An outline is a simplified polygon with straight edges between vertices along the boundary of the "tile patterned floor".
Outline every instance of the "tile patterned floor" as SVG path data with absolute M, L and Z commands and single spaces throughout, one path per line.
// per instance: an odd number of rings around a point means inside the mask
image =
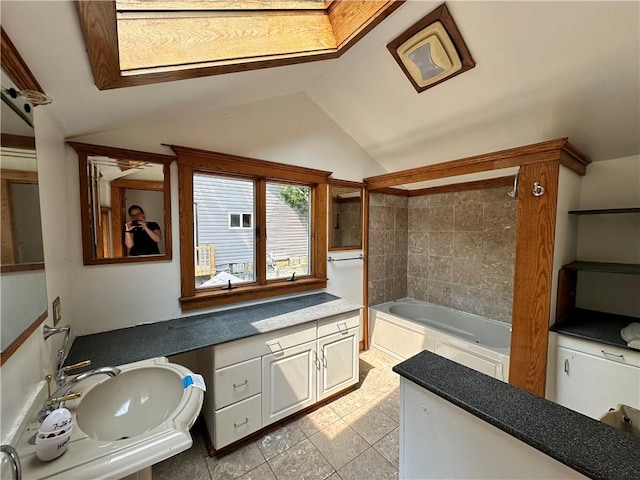
M 374 349 L 360 353 L 360 381 L 357 390 L 342 396 L 303 417 L 297 418 L 222 457 L 210 458 L 207 454 L 202 435 L 196 428 L 193 432 L 194 443 L 191 449 L 153 466 L 153 480 L 231 480 L 385 480 L 398 478 L 399 434 L 399 377 L 390 370 L 397 361 Z

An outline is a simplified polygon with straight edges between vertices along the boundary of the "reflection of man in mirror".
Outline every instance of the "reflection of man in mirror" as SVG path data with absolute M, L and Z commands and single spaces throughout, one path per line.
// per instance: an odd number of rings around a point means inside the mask
M 130 221 L 125 224 L 125 244 L 129 251 L 129 256 L 135 256 L 156 254 L 160 253 L 158 245 L 161 240 L 161 230 L 159 225 L 155 222 L 146 222 L 144 211 L 139 205 L 131 205 L 128 210 Z

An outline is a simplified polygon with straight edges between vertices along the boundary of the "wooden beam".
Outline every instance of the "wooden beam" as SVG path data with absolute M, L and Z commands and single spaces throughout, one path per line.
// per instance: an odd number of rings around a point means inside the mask
M 418 196 L 438 194 L 490 188 L 512 185 L 514 181 L 514 176 L 506 176 L 504 177 L 500 177 L 460 183 L 425 188 L 413 190 L 409 190 L 409 196 Z
M 410 191 L 405 189 L 396 188 L 390 187 L 386 187 L 388 188 L 383 188 L 377 189 L 372 191 L 372 193 L 378 193 L 390 195 L 409 197 L 410 195 Z M 371 191 L 371 189 L 367 188 L 368 191 Z
M 290 180 L 295 182 L 326 183 L 332 172 L 262 160 L 184 147 L 173 145 L 169 146 L 179 155 L 178 164 L 188 165 L 200 171 L 213 171 L 217 173 L 223 173 L 240 174 L 255 177 L 264 177 L 269 179 Z
M 33 90 L 44 94 L 44 91 L 22 58 L 12 42 L 2 27 L 0 25 L 0 62 L 2 69 L 12 81 L 18 90 Z
M 38 172 L 34 171 L 14 170 L 4 169 L 0 169 L 0 176 L 3 181 L 9 181 L 13 183 L 17 183 L 38 184 Z
M 369 190 L 375 190 L 386 187 L 455 176 L 504 168 L 509 168 L 524 165 L 560 159 L 560 151 L 567 143 L 567 138 L 563 138 L 545 142 L 493 152 L 441 163 L 370 177 L 363 179 Z
M 517 235 L 515 265 L 509 379 L 509 383 L 544 398 L 545 388 L 551 294 L 552 288 L 553 259 L 558 188 L 559 160 L 522 166 L 519 175 L 520 192 L 518 198 Z M 534 196 L 531 189 L 535 181 L 545 188 L 545 193 L 538 197 Z
M 82 0 L 76 0 L 76 7 L 96 86 L 100 89 L 109 88 L 112 84 L 117 84 L 121 76 L 118 46 L 118 38 L 115 2 L 108 0 Z
M 404 0 L 400 1 L 374 1 L 335 0 L 330 5 L 328 9 L 328 17 L 332 27 L 337 47 L 342 53 L 354 44 L 374 27 L 386 18 L 404 3 Z
M 152 153 L 126 149 L 97 145 L 68 141 L 67 144 L 73 148 L 76 152 L 88 155 L 106 156 L 117 159 L 133 160 L 165 164 L 168 164 L 176 160 L 176 156 Z
M 572 170 L 582 176 L 586 174 L 587 167 L 592 161 L 582 154 L 571 144 L 568 141 L 563 147 L 560 153 L 560 164 Z
M 125 189 L 136 189 L 143 190 L 160 191 L 164 190 L 164 181 L 138 180 L 123 178 L 111 181 L 111 187 L 117 187 Z
M 0 352 L 0 366 L 4 364 L 5 362 L 26 340 L 44 321 L 47 317 L 48 313 L 46 309 L 30 326 L 25 330 L 6 348 Z
M 31 150 L 35 150 L 35 139 L 34 137 L 18 135 L 2 133 L 0 143 L 2 147 L 11 148 L 17 148 Z

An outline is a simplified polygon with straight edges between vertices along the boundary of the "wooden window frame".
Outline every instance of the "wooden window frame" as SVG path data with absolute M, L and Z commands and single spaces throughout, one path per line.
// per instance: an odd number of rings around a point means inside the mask
M 179 146 L 171 145 L 178 158 L 178 180 L 179 188 L 181 295 L 179 299 L 182 310 L 186 311 L 326 288 L 327 229 L 326 225 L 328 180 L 331 172 Z M 254 228 L 258 228 L 256 255 L 256 281 L 249 284 L 242 284 L 232 289 L 223 290 L 219 287 L 196 290 L 194 256 L 193 173 L 199 173 L 240 178 L 250 178 L 256 181 Z M 272 182 L 307 186 L 311 188 L 311 209 L 310 213 L 311 227 L 311 275 L 298 278 L 294 281 L 283 278 L 266 281 L 266 207 L 263 201 L 265 193 L 266 182 Z

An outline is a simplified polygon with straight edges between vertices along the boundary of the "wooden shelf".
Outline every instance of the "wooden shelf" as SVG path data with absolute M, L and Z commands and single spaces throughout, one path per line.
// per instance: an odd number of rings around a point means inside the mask
M 577 261 L 563 266 L 562 268 L 565 269 L 577 271 L 586 271 L 606 273 L 611 273 L 635 275 L 640 275 L 640 264 L 616 263 L 599 262 Z
M 579 215 L 591 215 L 614 214 L 621 214 L 636 213 L 640 213 L 640 207 L 635 207 L 631 208 L 621 208 L 605 209 L 583 210 L 577 210 L 569 211 L 568 214 Z

